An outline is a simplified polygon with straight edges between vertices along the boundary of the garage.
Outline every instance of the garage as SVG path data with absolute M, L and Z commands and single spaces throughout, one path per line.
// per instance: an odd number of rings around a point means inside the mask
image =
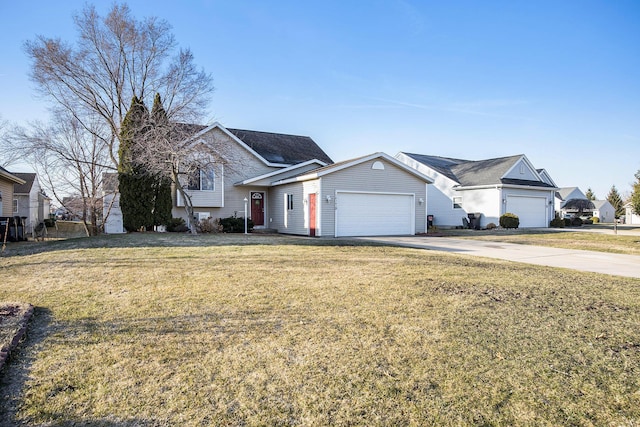
M 336 236 L 410 235 L 415 234 L 415 198 L 413 194 L 360 192 L 338 191 L 336 195 L 336 209 L 335 213 L 336 227 Z
M 547 227 L 547 202 L 545 197 L 508 196 L 506 197 L 506 212 L 513 213 L 519 217 L 520 223 L 519 227 L 523 228 L 532 227 Z

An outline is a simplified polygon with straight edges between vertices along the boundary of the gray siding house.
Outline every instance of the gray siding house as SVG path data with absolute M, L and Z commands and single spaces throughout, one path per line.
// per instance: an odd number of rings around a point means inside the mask
M 335 163 L 310 137 L 228 128 L 216 123 L 210 126 L 194 128 L 194 134 L 186 142 L 206 145 L 220 157 L 206 170 L 199 170 L 199 176 L 184 179 L 180 184 L 192 201 L 194 217 L 188 219 L 183 198 L 174 188 L 173 217 L 183 217 L 190 225 L 196 221 L 234 216 L 244 217 L 245 208 L 256 229 L 269 229 L 281 233 L 311 236 L 409 235 L 424 232 L 426 228 L 426 209 L 427 185 L 431 179 L 383 152 Z M 111 214 L 113 218 L 118 218 L 116 203 Z M 123 228 L 119 225 L 114 228 L 120 232 Z M 105 230 L 114 229 L 105 224 Z
M 208 145 L 224 155 L 224 160 L 213 166 L 207 176 L 206 188 L 187 190 L 193 204 L 195 218 L 186 218 L 183 199 L 175 192 L 174 216 L 184 217 L 187 221 L 234 216 L 244 216 L 245 198 L 248 204 L 247 211 L 256 228 L 272 229 L 282 233 L 315 236 L 342 236 L 412 234 L 424 232 L 426 224 L 426 185 L 430 179 L 386 154 L 378 153 L 334 164 L 331 158 L 309 137 L 227 128 L 217 123 L 199 131 L 190 140 Z

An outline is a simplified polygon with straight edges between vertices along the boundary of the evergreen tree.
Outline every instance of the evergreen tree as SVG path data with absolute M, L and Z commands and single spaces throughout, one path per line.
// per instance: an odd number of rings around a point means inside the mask
M 634 214 L 640 215 L 640 170 L 638 170 L 635 175 L 636 181 L 633 185 L 633 190 L 630 199 L 632 209 Z
M 143 139 L 145 134 L 148 130 L 149 114 L 147 109 L 141 100 L 134 96 L 129 109 L 123 121 L 121 129 L 119 153 L 119 182 L 120 204 L 125 228 L 129 231 L 136 231 L 142 228 L 150 228 L 153 224 L 154 179 L 146 171 L 143 166 L 136 164 L 135 157 L 136 143 Z
M 586 196 L 587 200 L 593 201 L 596 200 L 596 197 L 591 188 L 588 188 L 588 189 L 585 196 Z
M 610 190 L 608 194 L 607 199 L 615 209 L 615 217 L 618 218 L 624 214 L 623 202 L 621 197 L 616 188 L 614 184 Z
M 172 207 L 171 180 L 165 177 L 157 176 L 154 185 L 153 225 L 167 225 L 170 221 L 172 217 Z M 154 132 L 168 138 L 169 128 L 169 121 L 165 110 L 162 104 L 160 95 L 156 93 L 151 113 L 151 119 Z

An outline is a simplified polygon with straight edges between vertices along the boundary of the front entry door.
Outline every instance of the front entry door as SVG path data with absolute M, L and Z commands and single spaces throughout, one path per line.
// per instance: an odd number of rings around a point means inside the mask
M 317 220 L 316 215 L 316 194 L 311 192 L 308 196 L 309 200 L 309 235 L 315 238 L 316 234 L 316 224 Z
M 251 218 L 253 222 L 254 226 L 264 226 L 264 193 L 260 192 L 251 192 Z

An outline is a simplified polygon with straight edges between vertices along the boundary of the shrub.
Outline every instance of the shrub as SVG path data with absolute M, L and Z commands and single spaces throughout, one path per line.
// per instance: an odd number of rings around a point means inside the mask
M 507 229 L 512 228 L 518 228 L 519 226 L 519 217 L 516 215 L 512 213 L 506 213 L 501 216 L 499 220 L 500 226 Z
M 168 223 L 166 227 L 167 231 L 170 232 L 185 232 L 189 230 L 183 218 L 172 218 Z
M 563 220 L 566 227 L 570 227 L 571 225 L 571 218 L 564 218 L 564 220 Z
M 588 218 L 583 220 L 583 224 L 587 224 L 588 225 L 593 224 L 594 220 L 593 222 L 593 217 Z
M 49 228 L 54 227 L 55 227 L 55 219 L 47 218 L 48 219 L 44 219 L 44 225 Z
M 496 224 L 491 222 L 487 224 L 486 227 L 487 230 L 492 230 L 496 228 L 497 228 Z
M 599 217 L 595 217 L 595 216 L 591 218 L 592 222 L 592 223 L 596 224 L 600 222 Z
M 583 221 L 581 218 L 577 217 L 571 219 L 571 226 L 578 226 L 576 227 L 582 226 L 583 222 Z
M 209 219 L 202 220 L 197 223 L 197 228 L 198 232 L 203 233 L 215 233 L 220 232 L 222 228 L 220 224 L 219 220 L 215 220 L 211 218 L 207 218 Z
M 565 226 L 565 220 L 556 215 L 554 219 L 550 222 L 550 227 L 559 228 L 564 228 Z
M 244 233 L 244 217 L 239 217 L 233 216 L 231 217 L 223 218 L 219 219 L 219 223 L 221 228 L 222 228 L 222 232 L 229 233 Z M 248 218 L 247 223 L 248 232 L 253 229 L 254 225 L 252 220 Z

